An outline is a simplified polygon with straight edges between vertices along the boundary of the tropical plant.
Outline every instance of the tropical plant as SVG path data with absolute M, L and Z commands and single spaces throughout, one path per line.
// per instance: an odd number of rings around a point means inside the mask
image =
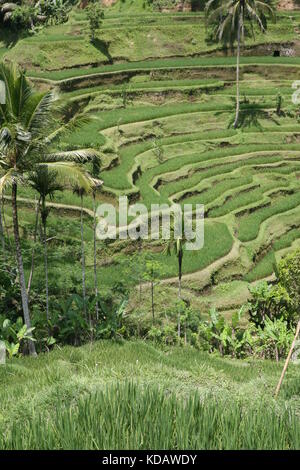
M 265 358 L 275 358 L 277 363 L 281 357 L 285 357 L 289 349 L 292 342 L 294 336 L 294 332 L 288 328 L 287 322 L 281 319 L 277 319 L 271 320 L 270 318 L 266 318 L 263 327 L 259 326 L 258 331 L 259 347 L 258 345 L 257 350 L 260 354 L 261 352 Z
M 159 163 L 163 163 L 164 159 L 164 148 L 162 144 L 161 139 L 155 138 L 154 140 L 153 147 L 153 151 Z
M 40 15 L 39 18 L 44 20 L 48 24 L 54 24 L 65 23 L 68 19 L 68 7 L 67 2 L 63 0 L 40 0 L 38 3 L 39 7 L 39 11 Z
M 62 128 L 65 130 L 77 126 L 72 119 L 69 124 L 63 125 L 56 131 L 58 117 L 55 113 L 54 96 L 52 92 L 35 92 L 25 76 L 24 72 L 20 71 L 12 64 L 6 65 L 0 64 L 0 79 L 4 82 L 6 90 L 6 104 L 0 104 L 0 192 L 1 196 L 5 187 L 11 184 L 12 190 L 11 202 L 12 206 L 14 236 L 24 319 L 29 331 L 31 326 L 26 285 L 20 239 L 17 203 L 17 191 L 18 183 L 23 183 L 27 174 L 41 164 L 46 165 L 53 170 L 58 172 L 60 178 L 64 179 L 65 182 L 70 181 L 79 183 L 88 190 L 93 184 L 93 180 L 78 163 L 88 160 L 91 156 L 90 151 L 49 152 L 50 142 L 57 138 Z M 35 347 L 33 341 L 29 341 L 29 349 L 31 354 L 36 354 Z
M 42 225 L 43 229 L 44 260 L 45 272 L 45 280 L 46 302 L 46 314 L 47 322 L 49 319 L 49 298 L 48 275 L 48 267 L 47 244 L 47 219 L 51 210 L 46 204 L 46 198 L 48 197 L 52 200 L 56 191 L 63 191 L 63 186 L 57 182 L 57 171 L 50 170 L 47 165 L 39 165 L 34 172 L 29 175 L 29 184 L 39 195 L 39 201 Z
M 261 32 L 265 32 L 267 28 L 267 21 L 268 17 L 275 20 L 275 14 L 273 9 L 270 4 L 259 0 L 209 0 L 206 5 L 205 9 L 206 17 L 206 21 L 208 25 L 212 25 L 214 37 L 220 42 L 232 45 L 237 42 L 236 82 L 236 110 L 234 124 L 234 129 L 238 126 L 240 107 L 240 91 L 239 87 L 240 73 L 240 56 L 241 46 L 244 42 L 245 36 L 249 29 L 254 37 L 254 25 L 257 25 Z
M 41 200 L 40 197 L 37 201 L 35 198 L 35 221 L 33 237 L 33 245 L 31 259 L 31 267 L 29 276 L 28 280 L 27 289 L 28 298 L 29 297 L 33 278 L 35 263 L 35 255 L 37 240 L 38 224 L 39 220 L 40 204 Z
M 169 257 L 174 251 L 178 261 L 178 296 L 181 300 L 181 293 L 182 271 L 182 267 L 184 252 L 184 248 L 187 241 L 184 234 L 185 233 L 184 226 L 184 219 L 182 216 L 181 221 L 181 227 L 179 222 L 177 218 L 175 222 L 171 228 L 169 241 L 167 243 L 166 249 L 166 253 Z M 181 314 L 179 310 L 178 315 L 178 338 L 182 337 L 181 336 Z
M 279 283 L 287 292 L 291 301 L 292 305 L 292 309 L 294 313 L 294 318 L 292 319 L 295 325 L 299 321 L 300 317 L 300 250 L 296 250 L 296 251 L 288 255 L 281 260 L 278 266 L 278 270 L 277 275 Z
M 112 307 L 110 310 L 105 308 L 104 309 L 103 305 L 101 310 L 102 314 L 100 320 L 97 324 L 96 328 L 95 335 L 97 339 L 110 339 L 119 337 L 124 335 L 125 331 L 123 324 L 123 319 L 126 311 L 126 307 L 128 302 L 127 299 L 123 299 L 118 305 Z
M 92 2 L 91 1 L 85 10 L 87 15 L 87 17 L 89 24 L 90 33 L 90 37 L 92 44 L 95 40 L 96 34 L 98 30 L 99 30 L 103 20 L 104 16 L 104 12 L 100 3 Z
M 85 246 L 84 237 L 83 214 L 83 198 L 87 193 L 87 192 L 84 188 L 77 185 L 73 188 L 73 192 L 79 196 L 81 201 L 80 212 L 80 219 L 81 241 L 81 253 L 82 275 L 82 286 L 83 306 L 83 310 L 85 317 L 87 316 L 86 305 L 86 277 L 85 254 Z M 90 325 L 91 323 L 91 318 L 88 319 L 89 323 Z
M 21 317 L 18 317 L 15 323 L 11 322 L 8 318 L 1 317 L 0 322 L 0 339 L 3 340 L 9 357 L 17 356 L 20 352 L 21 347 L 26 340 L 30 339 L 32 342 L 32 333 L 35 328 L 28 329 L 26 325 L 24 325 Z
M 266 281 L 262 281 L 253 286 L 249 286 L 249 290 L 251 297 L 248 303 L 248 309 L 250 320 L 253 323 L 257 326 L 263 326 L 267 318 L 274 319 L 278 319 L 282 318 L 286 320 L 290 323 L 293 321 L 293 311 L 292 299 L 286 288 L 279 283 L 274 285 L 270 285 Z
M 157 284 L 162 274 L 162 267 L 160 263 L 152 258 L 151 255 L 147 255 L 149 256 L 145 259 L 145 270 L 143 274 L 143 278 L 145 281 L 150 283 L 151 291 L 151 304 L 152 320 L 154 323 L 155 315 L 155 309 L 154 292 L 154 288 Z

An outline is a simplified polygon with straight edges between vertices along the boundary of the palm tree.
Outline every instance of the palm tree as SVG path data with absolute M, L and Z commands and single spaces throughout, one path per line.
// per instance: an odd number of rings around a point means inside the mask
M 93 259 L 94 277 L 94 281 L 95 303 L 95 307 L 96 319 L 98 322 L 99 318 L 99 311 L 98 290 L 98 286 L 97 265 L 97 255 L 96 234 L 97 223 L 96 212 L 96 189 L 95 189 L 92 194 L 93 198 Z
M 48 134 L 56 128 L 58 118 L 55 113 L 54 96 L 51 92 L 36 93 L 26 78 L 25 73 L 19 70 L 12 64 L 8 65 L 0 64 L 0 79 L 4 82 L 6 90 L 6 103 L 0 105 L 0 194 L 3 194 L 4 188 L 10 185 L 12 189 L 11 204 L 12 202 L 13 228 L 19 279 L 21 293 L 24 321 L 28 328 L 31 328 L 31 323 L 20 239 L 17 200 L 17 193 L 18 183 L 24 182 L 24 176 L 41 164 L 44 164 L 57 171 L 60 177 L 73 182 L 76 181 L 87 188 L 91 186 L 91 178 L 78 163 L 88 160 L 91 156 L 91 152 L 85 151 L 64 152 L 54 153 L 49 152 L 50 143 L 57 137 L 58 133 Z M 29 340 L 29 353 L 36 356 L 34 341 Z M 65 127 L 70 128 L 76 125 L 72 120 Z
M 39 201 L 38 208 L 40 207 L 41 218 L 42 222 L 43 230 L 44 257 L 45 271 L 45 280 L 46 302 L 46 313 L 47 323 L 49 320 L 49 299 L 48 276 L 48 268 L 47 245 L 47 219 L 51 210 L 46 205 L 46 199 L 49 195 L 49 199 L 53 199 L 55 191 L 63 191 L 63 186 L 58 183 L 57 172 L 49 169 L 47 165 L 39 165 L 34 172 L 29 175 L 29 183 L 32 188 L 36 190 L 39 195 Z
M 101 167 L 101 159 L 99 156 L 95 156 L 92 160 L 92 168 L 91 173 L 94 178 L 95 184 L 94 189 L 92 193 L 93 201 L 93 256 L 94 278 L 95 305 L 96 320 L 99 321 L 99 310 L 98 291 L 98 287 L 97 264 L 97 255 L 96 232 L 97 227 L 96 206 L 96 192 L 100 189 L 103 182 L 99 178 L 100 171 Z
M 254 24 L 256 24 L 261 31 L 265 32 L 267 28 L 267 18 L 270 17 L 275 20 L 275 14 L 273 9 L 269 4 L 259 0 L 209 0 L 205 8 L 207 24 L 213 25 L 214 29 L 214 34 L 217 40 L 226 44 L 234 44 L 235 40 L 237 43 L 236 82 L 236 108 L 234 124 L 234 128 L 237 128 L 239 116 L 240 102 L 239 82 L 240 74 L 240 55 L 241 45 L 244 41 L 247 26 L 249 26 L 252 34 L 254 37 Z
M 38 225 L 40 208 L 41 198 L 39 198 L 35 205 L 35 222 L 34 231 L 33 244 L 32 255 L 31 264 L 31 268 L 28 281 L 27 290 L 27 292 L 28 298 L 30 293 L 32 282 L 34 270 L 35 256 L 35 252 L 37 237 Z
M 80 185 L 75 185 L 73 189 L 73 192 L 79 196 L 81 200 L 80 222 L 81 234 L 81 251 L 82 273 L 82 285 L 83 305 L 84 315 L 86 318 L 86 280 L 85 259 L 85 247 L 84 238 L 83 217 L 83 196 L 87 194 L 87 192 L 84 188 L 79 186 Z M 89 319 L 89 324 L 91 324 L 90 317 Z

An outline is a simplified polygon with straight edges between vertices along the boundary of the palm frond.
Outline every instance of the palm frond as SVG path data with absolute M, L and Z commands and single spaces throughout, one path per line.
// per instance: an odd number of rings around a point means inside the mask
M 63 134 L 65 136 L 74 132 L 79 129 L 84 125 L 91 121 L 91 117 L 88 116 L 80 113 L 75 115 L 70 119 L 69 119 L 67 123 L 63 123 L 62 125 L 47 136 L 47 141 L 48 143 L 52 142 L 56 139 Z
M 10 168 L 0 179 L 0 194 L 2 195 L 4 190 L 7 186 L 11 185 L 15 177 L 15 174 L 14 169 Z
M 45 162 L 41 164 L 47 166 L 51 170 L 56 170 L 57 174 L 58 181 L 61 181 L 65 186 L 69 186 L 71 189 L 75 186 L 81 187 L 83 189 L 88 193 L 92 191 L 94 187 L 94 181 L 90 176 L 82 167 L 75 163 L 62 161 L 63 162 Z
M 49 162 L 63 161 L 68 162 L 75 162 L 84 163 L 90 161 L 92 161 L 94 158 L 99 156 L 97 152 L 95 150 L 91 149 L 85 149 L 81 150 L 66 151 L 62 152 L 51 153 L 46 156 L 46 161 Z
M 35 93 L 30 97 L 24 110 L 24 119 L 25 125 L 27 129 L 31 133 L 33 137 L 39 137 L 42 135 L 46 136 L 49 132 L 49 127 L 52 127 L 54 125 L 52 109 L 55 98 L 52 92 L 48 92 L 46 93 Z

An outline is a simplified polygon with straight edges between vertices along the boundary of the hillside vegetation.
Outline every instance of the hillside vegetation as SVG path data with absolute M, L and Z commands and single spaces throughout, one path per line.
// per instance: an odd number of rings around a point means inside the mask
M 105 16 L 94 44 L 89 41 L 89 29 L 85 10 L 72 7 L 66 23 L 45 27 L 35 34 L 9 44 L 3 39 L 1 51 L 4 60 L 12 60 L 24 67 L 36 87 L 55 89 L 71 114 L 80 112 L 92 119 L 82 128 L 60 140 L 60 150 L 93 149 L 101 156 L 103 189 L 97 200 L 116 203 L 118 195 L 125 194 L 148 205 L 159 202 L 205 203 L 205 248 L 196 254 L 186 253 L 182 271 L 190 276 L 183 280 L 184 295 L 206 312 L 212 303 L 227 312 L 243 303 L 247 297 L 247 284 L 272 275 L 274 262 L 290 249 L 299 247 L 299 193 L 298 189 L 299 141 L 298 107 L 292 104 L 293 82 L 299 78 L 300 60 L 297 56 L 299 12 L 279 11 L 276 24 L 270 22 L 266 34 L 256 33 L 254 39 L 247 39 L 241 60 L 241 95 L 245 105 L 255 109 L 239 129 L 228 128 L 233 116 L 233 102 L 236 92 L 234 51 L 223 52 L 220 45 L 207 40 L 203 11 L 165 14 L 155 11 L 151 5 L 125 1 L 105 9 Z M 52 292 L 59 296 L 62 288 L 57 272 L 64 258 L 62 280 L 80 276 L 76 267 L 68 263 L 68 247 L 78 246 L 80 233 L 76 224 L 80 198 L 69 191 L 55 194 L 53 202 L 60 204 L 49 216 L 49 234 L 57 234 L 58 215 L 63 216 L 65 223 L 59 225 L 59 239 L 68 238 L 68 244 L 61 248 L 58 240 L 49 243 L 50 275 L 53 279 Z M 98 243 L 99 287 L 104 295 L 113 284 L 122 282 L 126 257 L 131 251 L 130 243 L 118 243 L 105 247 Z M 92 286 L 91 198 L 84 196 L 87 261 L 87 284 Z M 165 258 L 160 248 L 146 243 L 145 250 L 155 250 L 154 256 L 163 266 L 161 277 L 172 278 L 178 273 L 176 257 Z M 30 204 L 34 199 L 34 191 L 26 187 L 19 191 L 19 196 L 29 200 L 21 215 L 21 227 L 30 234 L 34 216 Z M 7 225 L 10 230 L 10 209 L 7 207 Z M 227 301 L 226 292 L 232 289 L 234 293 Z M 278 95 L 282 104 L 278 113 Z M 34 280 L 37 286 L 40 278 L 38 274 Z M 281 57 L 274 57 L 276 50 Z
M 218 29 L 230 35 L 217 41 L 211 16 L 203 11 L 205 2 L 191 2 L 194 11 L 187 11 L 189 3 L 158 0 L 118 0 L 103 8 L 99 2 L 38 2 L 35 6 L 23 1 L 3 6 L 0 0 L 0 80 L 4 82 L 7 100 L 0 104 L 0 188 L 2 195 L 0 211 L 0 363 L 0 405 L 0 449 L 300 449 L 299 340 L 278 396 L 274 396 L 283 364 L 295 336 L 300 308 L 300 120 L 299 97 L 300 69 L 300 11 L 284 9 L 281 1 L 276 23 L 270 19 L 246 28 L 247 38 L 237 47 L 239 35 L 219 25 L 229 12 L 218 15 Z M 156 204 L 204 204 L 204 248 L 187 251 L 184 238 L 176 237 L 172 226 L 170 240 L 97 239 L 97 207 L 101 202 L 114 205 L 119 223 L 118 199 L 125 194 L 131 203 Z

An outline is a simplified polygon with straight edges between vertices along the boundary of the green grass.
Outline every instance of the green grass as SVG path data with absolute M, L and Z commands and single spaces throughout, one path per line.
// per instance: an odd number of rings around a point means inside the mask
M 281 371 L 281 365 L 267 361 L 247 361 L 223 359 L 187 348 L 173 348 L 164 352 L 144 342 L 115 343 L 103 341 L 79 348 L 65 347 L 40 356 L 36 359 L 27 358 L 10 361 L 0 368 L 0 402 L 1 406 L 0 425 L 0 449 L 221 449 L 300 449 L 300 425 L 295 413 L 297 388 L 295 384 L 299 373 L 296 366 L 290 366 L 279 400 L 275 406 L 272 394 Z
M 241 217 L 239 221 L 238 236 L 239 239 L 244 242 L 252 240 L 256 238 L 258 234 L 260 227 L 261 223 L 267 219 L 273 216 L 290 210 L 300 205 L 300 192 L 296 192 L 296 193 L 287 197 L 283 196 L 277 199 L 278 200 L 269 206 L 257 210 L 253 212 L 249 215 Z
M 192 251 L 185 251 L 182 268 L 184 273 L 194 272 L 205 268 L 215 261 L 224 256 L 231 250 L 233 241 L 232 237 L 226 225 L 221 223 L 205 223 L 204 234 L 204 247 L 200 250 L 196 252 Z M 130 278 L 128 278 L 128 269 L 130 257 L 124 254 L 114 257 L 115 264 L 108 266 L 99 268 L 100 288 L 108 287 L 125 279 L 130 283 Z M 169 257 L 162 251 L 155 251 L 151 253 L 153 259 L 159 263 L 161 267 L 161 278 L 174 277 L 178 276 L 178 260 L 174 253 Z
M 117 72 L 147 70 L 156 70 L 189 68 L 214 67 L 233 67 L 237 64 L 235 57 L 212 57 L 202 58 L 185 57 L 181 58 L 148 60 L 144 61 L 124 62 L 124 63 L 88 68 L 78 68 L 48 72 L 38 72 L 30 70 L 27 74 L 32 77 L 41 78 L 57 81 L 64 80 L 75 77 L 80 77 L 97 74 Z M 248 57 L 241 57 L 241 65 L 288 66 L 300 66 L 300 57 L 246 56 Z M 284 67 L 282 71 L 284 74 Z
M 251 282 L 269 276 L 273 273 L 275 261 L 276 261 L 275 253 L 280 250 L 290 247 L 294 241 L 300 239 L 300 229 L 296 228 L 290 230 L 278 239 L 276 239 L 272 245 L 272 249 L 265 255 L 245 277 L 245 281 Z
M 161 90 L 178 89 L 183 91 L 191 89 L 201 89 L 206 90 L 219 88 L 224 86 L 223 81 L 209 80 L 198 80 L 165 80 L 147 81 L 139 83 L 133 82 L 117 85 L 106 85 L 89 87 L 89 88 L 78 89 L 61 95 L 62 100 L 87 95 L 93 95 L 97 93 L 106 91 L 110 93 L 117 92 L 121 93 L 125 92 L 129 94 L 136 92 L 141 92 L 150 90 L 159 91 Z
M 276 261 L 275 254 L 273 250 L 272 250 L 266 254 L 263 258 L 263 259 L 258 262 L 255 266 L 244 278 L 246 281 L 251 282 L 256 281 L 254 280 L 262 279 L 272 274 L 274 269 L 274 265 Z

